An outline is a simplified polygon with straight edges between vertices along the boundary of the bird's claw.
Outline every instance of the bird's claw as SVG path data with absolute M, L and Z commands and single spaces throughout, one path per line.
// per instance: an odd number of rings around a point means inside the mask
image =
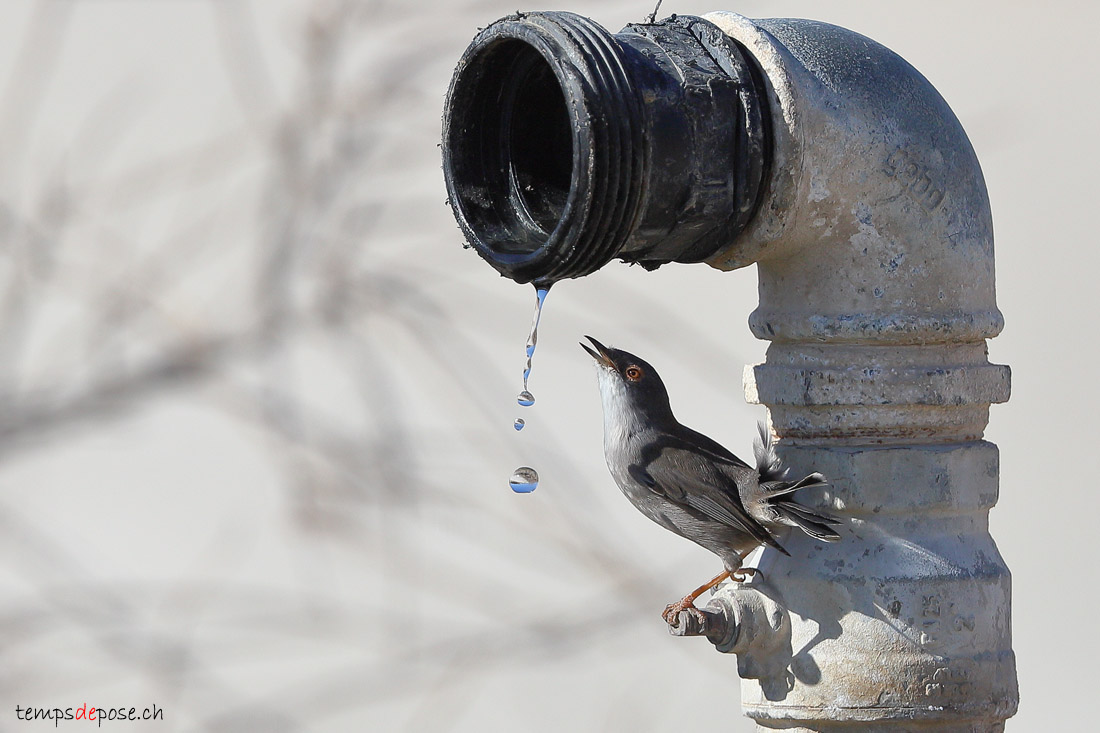
M 680 614 L 685 611 L 691 614 L 701 626 L 706 622 L 706 616 L 701 610 L 694 606 L 692 599 L 685 598 L 674 603 L 667 605 L 662 614 L 663 618 L 669 626 L 675 627 L 679 627 Z
M 760 573 L 756 568 L 745 568 L 740 568 L 737 570 L 730 573 L 730 578 L 739 583 L 745 583 L 748 577 L 755 577 Z

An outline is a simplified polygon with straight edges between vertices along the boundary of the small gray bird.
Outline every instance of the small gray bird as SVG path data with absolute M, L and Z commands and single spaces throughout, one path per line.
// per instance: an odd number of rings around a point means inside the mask
M 626 351 L 606 347 L 588 335 L 596 350 L 580 344 L 596 361 L 604 418 L 604 449 L 607 466 L 620 489 L 638 510 L 655 522 L 715 553 L 722 561 L 726 570 L 682 599 L 666 607 L 662 615 L 670 625 L 677 626 L 681 610 L 701 615 L 694 605 L 696 598 L 729 576 L 740 582 L 755 570 L 741 568 L 744 557 L 761 543 L 789 555 L 771 532 L 795 526 L 816 539 L 831 542 L 841 538 L 829 525 L 839 524 L 839 519 L 796 503 L 792 495 L 801 489 L 826 485 L 825 477 L 816 472 L 796 481 L 788 481 L 768 430 L 760 424 L 761 439 L 754 445 L 757 465 L 754 469 L 713 440 L 680 424 L 673 415 L 665 385 L 651 365 Z

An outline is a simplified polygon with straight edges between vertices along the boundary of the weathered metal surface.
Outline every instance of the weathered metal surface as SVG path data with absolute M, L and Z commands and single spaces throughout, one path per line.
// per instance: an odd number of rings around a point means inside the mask
M 758 262 L 761 304 L 749 320 L 755 335 L 771 342 L 765 362 L 745 369 L 748 400 L 767 404 L 781 454 L 795 472 L 822 471 L 832 483 L 819 497 L 821 505 L 846 518 L 842 541 L 832 545 L 793 535 L 784 541 L 793 557 L 761 553 L 761 575 L 745 586 L 724 585 L 706 610 L 729 626 L 720 650 L 737 652 L 744 710 L 764 729 L 803 731 L 998 731 L 1017 708 L 1018 695 L 1011 639 L 1011 579 L 986 525 L 998 491 L 997 449 L 982 439 L 990 404 L 1008 400 L 1010 370 L 987 361 L 985 340 L 998 334 L 1003 323 L 995 301 L 991 216 L 980 167 L 962 127 L 934 88 L 900 57 L 857 33 L 802 19 L 752 21 L 728 12 L 706 16 L 747 49 L 764 74 L 772 107 L 775 166 L 757 218 L 731 246 L 709 261 L 725 270 Z
M 795 473 L 824 472 L 832 484 L 816 498 L 845 521 L 842 541 L 828 546 L 800 535 L 784 538 L 791 557 L 764 550 L 752 583 L 722 587 L 701 615 L 681 614 L 678 635 L 705 635 L 720 651 L 736 653 L 744 709 L 762 728 L 843 733 L 850 731 L 998 732 L 1016 709 L 1018 696 L 1011 640 L 1011 578 L 986 527 L 998 490 L 997 447 L 982 440 L 991 405 L 1009 399 L 1010 370 L 988 362 L 985 343 L 1004 327 L 995 299 L 992 221 L 982 172 L 966 134 L 945 101 L 919 73 L 892 51 L 851 31 L 814 21 L 782 19 L 752 21 L 729 12 L 629 28 L 613 36 L 580 15 L 540 13 L 509 17 L 479 35 L 461 63 L 449 98 L 444 146 L 449 191 L 467 236 L 494 267 L 519 281 L 546 282 L 590 273 L 616 255 L 649 265 L 703 258 L 719 270 L 758 264 L 760 304 L 748 321 L 754 335 L 771 342 L 765 361 L 744 372 L 748 400 L 767 404 L 781 455 Z

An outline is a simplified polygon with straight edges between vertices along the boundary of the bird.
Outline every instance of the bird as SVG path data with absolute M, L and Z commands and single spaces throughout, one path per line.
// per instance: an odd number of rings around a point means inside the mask
M 741 567 L 747 554 L 762 544 L 790 556 L 775 535 L 793 527 L 820 541 L 835 542 L 841 538 L 832 527 L 841 523 L 836 517 L 796 502 L 794 496 L 800 490 L 828 485 L 825 477 L 817 471 L 792 482 L 778 455 L 770 432 L 761 422 L 754 448 L 756 466 L 750 466 L 712 439 L 681 424 L 673 415 L 667 390 L 656 370 L 647 362 L 629 352 L 605 346 L 590 336 L 586 336 L 596 349 L 580 344 L 595 360 L 603 411 L 605 459 L 611 475 L 622 492 L 640 512 L 661 526 L 709 550 L 722 560 L 724 571 L 668 607 L 661 614 L 669 626 L 678 627 L 680 612 L 687 611 L 703 622 L 703 615 L 693 604 L 700 595 L 729 577 L 741 583 L 756 570 Z

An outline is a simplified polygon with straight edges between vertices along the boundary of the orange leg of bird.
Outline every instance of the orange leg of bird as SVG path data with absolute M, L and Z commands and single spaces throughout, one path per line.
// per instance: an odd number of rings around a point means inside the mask
M 679 614 L 683 611 L 692 612 L 699 617 L 700 622 L 704 621 L 701 612 L 694 605 L 694 601 L 705 592 L 727 578 L 731 577 L 731 571 L 724 571 L 680 600 L 667 606 L 663 611 L 662 616 L 668 625 L 676 627 L 679 623 Z

